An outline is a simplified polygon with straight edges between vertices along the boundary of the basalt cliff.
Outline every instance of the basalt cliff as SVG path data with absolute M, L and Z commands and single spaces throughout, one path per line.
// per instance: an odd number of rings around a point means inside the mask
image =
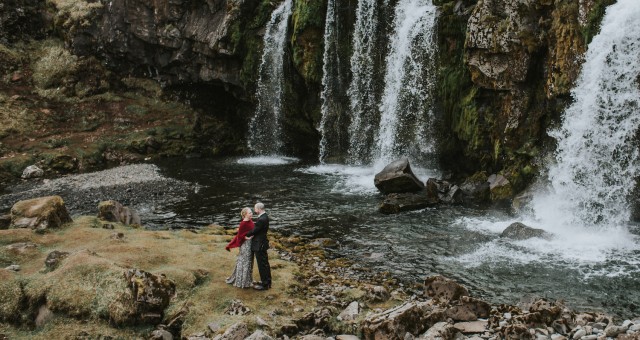
M 265 27 L 278 2 L 255 0 L 11 0 L 0 3 L 0 120 L 0 177 L 5 184 L 19 176 L 27 165 L 38 164 L 50 173 L 74 172 L 153 157 L 193 154 L 202 155 L 245 155 L 247 128 L 256 106 L 255 90 Z M 495 199 L 509 198 L 526 187 L 538 173 L 540 160 L 554 146 L 546 131 L 559 122 L 561 112 L 570 101 L 569 91 L 576 80 L 588 42 L 598 31 L 599 23 L 610 0 L 478 0 L 435 0 L 438 10 L 436 33 L 438 60 L 424 60 L 437 65 L 434 107 L 440 166 L 458 178 L 485 178 L 492 173 L 502 174 L 510 183 L 491 195 Z M 288 154 L 309 158 L 318 158 L 324 31 L 327 0 L 295 0 L 289 25 L 285 57 L 285 81 L 284 144 Z M 339 2 L 338 47 L 348 60 L 355 17 L 356 1 Z M 390 29 L 381 26 L 379 39 L 384 47 Z M 348 82 L 352 76 L 343 66 L 343 81 Z M 381 18 L 393 13 L 382 9 Z

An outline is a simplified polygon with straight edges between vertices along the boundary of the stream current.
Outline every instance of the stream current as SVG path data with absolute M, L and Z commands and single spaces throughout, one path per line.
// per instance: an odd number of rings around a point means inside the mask
M 456 206 L 442 206 L 394 215 L 383 215 L 376 210 L 383 197 L 373 186 L 374 169 L 365 167 L 305 164 L 289 158 L 256 157 L 241 159 L 188 159 L 179 163 L 169 160 L 156 163 L 164 176 L 193 183 L 196 187 L 184 200 L 167 205 L 157 202 L 136 206 L 146 224 L 157 227 L 204 226 L 213 223 L 231 228 L 237 225 L 241 208 L 259 201 L 264 202 L 270 215 L 272 229 L 286 235 L 298 235 L 307 238 L 331 238 L 339 243 L 339 247 L 328 250 L 332 256 L 345 256 L 364 266 L 379 271 L 387 271 L 408 282 L 421 282 L 426 276 L 438 274 L 453 278 L 470 288 L 472 295 L 484 298 L 493 303 L 516 303 L 538 297 L 565 300 L 569 307 L 580 310 L 599 310 L 629 318 L 640 314 L 640 268 L 639 225 L 628 225 L 623 236 L 629 244 L 619 246 L 605 240 L 576 251 L 576 245 L 563 238 L 549 241 L 538 239 L 511 241 L 499 238 L 501 231 L 514 221 L 531 222 L 497 210 L 475 209 Z M 413 169 L 422 181 L 439 174 L 423 169 Z M 583 242 L 582 235 L 576 235 L 576 242 Z M 601 238 L 597 232 L 592 238 Z

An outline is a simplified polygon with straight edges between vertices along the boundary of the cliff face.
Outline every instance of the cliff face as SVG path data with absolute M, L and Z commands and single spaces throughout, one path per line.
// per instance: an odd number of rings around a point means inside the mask
M 577 79 L 587 43 L 596 31 L 606 3 L 595 0 L 576 0 L 564 1 L 530 0 L 513 1 L 499 0 L 440 1 L 442 12 L 439 24 L 439 41 L 441 54 L 439 100 L 442 110 L 445 135 L 442 146 L 443 163 L 462 174 L 502 172 L 512 185 L 497 196 L 508 197 L 527 186 L 536 173 L 539 159 L 551 143 L 546 136 L 547 129 L 558 122 L 559 116 L 570 99 L 569 92 Z
M 499 195 L 509 196 L 525 187 L 537 173 L 537 161 L 551 143 L 546 136 L 546 130 L 557 122 L 562 111 L 570 99 L 569 92 L 577 77 L 587 43 L 598 30 L 598 24 L 611 0 L 433 0 L 440 9 L 437 27 L 437 41 L 439 48 L 436 111 L 440 118 L 440 153 L 443 166 L 462 177 L 501 172 L 512 184 Z M 266 0 L 48 0 L 9 0 L 0 4 L 6 10 L 0 11 L 0 43 L 9 46 L 19 40 L 56 36 L 64 40 L 66 49 L 81 61 L 93 58 L 109 71 L 111 89 L 123 85 L 113 78 L 130 76 L 153 79 L 160 84 L 165 92 L 195 108 L 194 137 L 203 153 L 224 154 L 245 152 L 243 136 L 256 104 L 255 93 L 258 70 L 261 59 L 264 29 L 277 3 Z M 315 158 L 320 137 L 315 127 L 320 119 L 324 19 L 327 6 L 327 0 L 295 0 L 293 6 L 285 64 L 287 105 L 284 114 L 287 152 Z M 340 54 L 349 56 L 356 1 L 340 2 Z M 6 73 L 14 70 L 9 62 L 0 62 Z M 347 84 L 351 76 L 345 68 L 342 76 Z M 11 55 L 0 53 L 0 60 Z

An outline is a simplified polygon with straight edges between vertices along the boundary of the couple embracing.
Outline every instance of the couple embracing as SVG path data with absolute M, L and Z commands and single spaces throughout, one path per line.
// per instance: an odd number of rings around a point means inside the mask
M 253 209 L 258 216 L 255 225 L 252 219 L 253 213 L 250 208 L 246 207 L 241 210 L 241 214 L 242 220 L 236 235 L 225 248 L 228 251 L 232 248 L 240 247 L 240 250 L 234 270 L 230 277 L 226 279 L 226 282 L 240 288 L 248 288 L 252 287 L 257 290 L 266 290 L 271 288 L 271 273 L 267 251 L 269 248 L 269 243 L 267 237 L 267 233 L 269 229 L 269 218 L 264 209 L 264 203 L 256 203 Z M 254 285 L 252 280 L 253 262 L 255 256 L 261 280 L 258 284 Z

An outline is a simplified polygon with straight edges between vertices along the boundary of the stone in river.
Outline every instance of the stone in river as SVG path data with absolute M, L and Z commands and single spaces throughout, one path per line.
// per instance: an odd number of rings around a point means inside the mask
M 424 189 L 424 185 L 412 172 L 408 159 L 402 158 L 391 163 L 385 167 L 382 171 L 375 175 L 374 182 L 375 186 L 384 194 L 414 192 L 420 191 Z
M 524 224 L 519 222 L 515 222 L 510 225 L 504 230 L 500 236 L 502 238 L 508 238 L 516 240 L 523 240 L 536 237 L 547 239 L 551 239 L 551 235 L 542 229 L 538 229 L 529 227 Z
M 379 211 L 384 214 L 393 214 L 405 211 L 417 210 L 426 208 L 438 204 L 439 200 L 437 196 L 432 196 L 426 191 L 422 191 L 417 193 L 397 193 L 389 194 L 379 206 Z

